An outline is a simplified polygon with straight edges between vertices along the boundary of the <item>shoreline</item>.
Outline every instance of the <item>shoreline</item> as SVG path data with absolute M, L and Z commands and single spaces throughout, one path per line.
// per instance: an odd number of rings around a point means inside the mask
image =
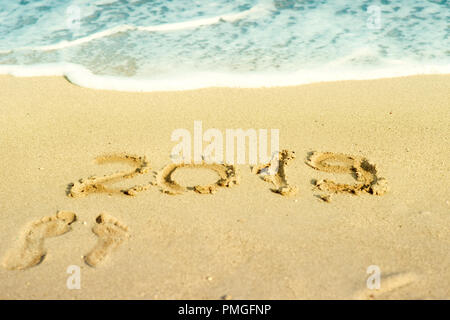
M 264 89 L 290 87 L 313 84 L 343 81 L 352 81 L 375 80 L 420 76 L 437 76 L 450 74 L 450 66 L 446 65 L 398 65 L 398 61 L 394 60 L 392 65 L 370 70 L 365 68 L 350 70 L 339 67 L 342 61 L 330 62 L 322 67 L 288 73 L 243 73 L 203 72 L 181 74 L 151 78 L 142 78 L 100 75 L 93 74 L 87 67 L 72 63 L 56 63 L 32 65 L 0 65 L 0 76 L 31 77 L 62 77 L 72 84 L 83 88 L 99 90 L 109 90 L 121 92 L 159 92 L 186 91 L 204 89 Z M 331 74 L 330 69 L 335 70 Z
M 450 156 L 449 128 L 445 120 L 450 118 L 450 75 L 422 75 L 396 78 L 327 82 L 288 87 L 247 89 L 229 88 L 208 88 L 186 91 L 137 93 L 89 89 L 73 85 L 61 77 L 27 77 L 0 76 L 0 107 L 1 159 L 4 169 L 0 174 L 0 298 L 19 299 L 218 299 L 224 296 L 236 299 L 450 299 L 449 248 L 450 174 L 447 163 Z M 249 165 L 239 165 L 240 183 L 228 188 L 219 188 L 215 194 L 199 194 L 192 190 L 176 195 L 165 194 L 156 184 L 132 196 L 107 191 L 76 198 L 68 197 L 69 185 L 93 175 L 101 176 L 134 168 L 120 162 L 100 164 L 94 160 L 101 155 L 122 153 L 146 157 L 149 172 L 109 186 L 116 189 L 153 182 L 152 172 L 161 173 L 170 162 L 170 153 L 176 142 L 171 141 L 171 133 L 179 128 L 191 131 L 195 120 L 203 121 L 204 129 L 251 128 L 280 128 L 280 149 L 295 151 L 296 157 L 286 167 L 287 181 L 299 191 L 290 197 L 271 191 L 274 185 L 255 176 Z M 329 203 L 319 197 L 325 192 L 317 189 L 313 182 L 325 179 L 344 184 L 356 184 L 351 174 L 315 170 L 307 162 L 312 151 L 351 155 L 367 159 L 387 181 L 389 190 L 383 195 L 333 193 Z M 31 227 L 41 237 L 46 253 L 41 263 L 22 270 L 8 270 L 5 266 L 11 266 L 10 251 L 26 257 L 35 252 L 20 246 Z M 184 185 L 207 184 L 215 181 L 214 171 L 202 169 L 190 172 L 190 168 L 176 172 L 175 179 Z M 101 228 L 107 223 L 119 234 L 120 244 L 103 259 Z M 381 289 L 375 292 L 366 288 L 369 267 L 376 265 L 381 269 Z M 76 265 L 81 269 L 81 290 L 71 290 L 66 286 L 69 267 Z M 56 220 L 64 234 L 50 234 L 44 224 Z

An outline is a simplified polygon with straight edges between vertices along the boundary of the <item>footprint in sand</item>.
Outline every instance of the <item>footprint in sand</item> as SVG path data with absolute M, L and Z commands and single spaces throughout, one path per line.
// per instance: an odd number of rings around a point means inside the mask
M 374 290 L 366 289 L 357 292 L 354 296 L 355 299 L 367 299 L 371 300 L 376 299 L 389 299 L 389 295 L 393 292 L 409 285 L 419 279 L 418 275 L 414 273 L 408 272 L 402 273 L 392 274 L 385 277 L 381 277 L 380 289 L 372 289 Z
M 252 167 L 252 173 L 259 175 L 263 180 L 270 183 L 274 185 L 275 188 L 271 189 L 271 191 L 280 194 L 284 196 L 290 196 L 295 195 L 298 191 L 298 187 L 290 185 L 287 180 L 286 168 L 291 161 L 295 158 L 295 151 L 282 150 L 284 151 L 279 152 L 278 156 L 274 157 L 269 163 L 257 166 Z
M 122 154 L 113 154 L 100 156 L 95 159 L 98 164 L 113 163 L 126 163 L 131 165 L 135 168 L 131 171 L 122 171 L 103 176 L 92 176 L 86 179 L 81 179 L 77 182 L 69 184 L 67 192 L 68 196 L 73 198 L 87 196 L 88 194 L 95 193 L 123 194 L 132 196 L 139 192 L 146 190 L 150 187 L 151 184 L 143 185 L 139 185 L 124 189 L 110 188 L 105 185 L 117 182 L 124 179 L 130 179 L 140 174 L 144 174 L 148 172 L 149 168 L 148 162 L 145 156 L 143 157 L 120 153 Z
M 340 184 L 326 179 L 312 182 L 318 190 L 336 193 L 344 193 L 355 194 L 366 193 L 376 195 L 384 195 L 388 190 L 386 179 L 378 176 L 378 171 L 375 165 L 370 163 L 366 158 L 330 152 L 311 152 L 307 160 L 306 164 L 315 169 L 323 172 L 336 173 L 345 173 L 350 174 L 356 179 L 357 183 L 353 185 L 347 184 Z
M 93 249 L 84 257 L 86 264 L 92 267 L 96 267 L 99 264 L 127 239 L 129 236 L 128 227 L 123 224 L 113 217 L 102 212 L 96 219 L 96 224 L 91 231 L 99 237 L 97 243 Z
M 65 211 L 60 211 L 54 216 L 45 217 L 38 221 L 33 222 L 24 235 L 22 242 L 19 247 L 12 249 L 7 252 L 2 264 L 6 269 L 15 270 L 25 269 L 36 265 L 42 262 L 46 255 L 46 250 L 44 246 L 45 239 L 47 238 L 59 236 L 71 230 L 71 224 L 76 220 L 76 216 L 74 213 Z
M 212 194 L 216 193 L 219 187 L 230 187 L 239 184 L 240 180 L 240 176 L 235 166 L 223 164 L 209 164 L 205 162 L 198 164 L 191 163 L 185 164 L 170 164 L 163 168 L 160 172 L 156 173 L 156 183 L 160 188 L 163 193 L 175 195 L 176 194 L 182 194 L 191 189 L 196 192 L 202 194 Z M 191 188 L 186 187 L 179 184 L 171 177 L 178 168 L 202 168 L 211 170 L 217 173 L 220 178 L 215 183 L 207 185 L 197 185 Z

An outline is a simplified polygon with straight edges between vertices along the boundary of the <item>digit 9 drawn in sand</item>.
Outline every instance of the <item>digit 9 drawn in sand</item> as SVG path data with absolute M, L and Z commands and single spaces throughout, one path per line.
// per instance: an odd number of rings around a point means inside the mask
M 318 190 L 327 191 L 333 193 L 345 193 L 357 195 L 362 193 L 366 193 L 374 195 L 384 195 L 387 191 L 387 179 L 378 176 L 378 171 L 375 165 L 370 163 L 366 158 L 337 153 L 325 152 L 312 152 L 307 159 L 306 164 L 315 169 L 320 171 L 332 173 L 345 173 L 350 174 L 356 179 L 357 183 L 352 185 L 348 184 L 340 184 L 326 179 L 313 182 L 315 186 Z

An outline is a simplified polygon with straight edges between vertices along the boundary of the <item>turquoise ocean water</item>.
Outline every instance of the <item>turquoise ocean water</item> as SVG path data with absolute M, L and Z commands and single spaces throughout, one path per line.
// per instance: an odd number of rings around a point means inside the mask
M 450 73 L 450 0 L 382 0 L 378 1 L 338 0 L 214 0 L 207 1 L 177 0 L 41 0 L 0 0 L 0 73 L 19 76 L 64 75 L 72 82 L 85 87 L 132 91 L 175 90 L 215 86 L 252 87 L 288 85 L 332 80 L 365 79 L 418 74 Z

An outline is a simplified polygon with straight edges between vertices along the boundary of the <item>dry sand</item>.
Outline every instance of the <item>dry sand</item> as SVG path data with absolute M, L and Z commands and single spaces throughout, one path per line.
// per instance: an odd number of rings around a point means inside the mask
M 50 299 L 55 298 L 219 299 L 226 295 L 235 299 L 304 299 L 318 298 L 409 299 L 450 298 L 450 126 L 450 76 L 419 76 L 368 81 L 348 81 L 269 89 L 207 89 L 179 92 L 133 93 L 90 90 L 72 85 L 62 78 L 28 78 L 0 77 L 0 141 L 2 170 L 0 176 L 0 298 Z M 280 148 L 296 152 L 281 172 L 286 175 L 262 180 L 246 165 L 238 165 L 239 184 L 233 184 L 234 171 L 217 168 L 167 169 L 183 194 L 173 195 L 162 192 L 157 178 L 162 169 L 171 163 L 169 156 L 175 143 L 169 139 L 174 129 L 184 128 L 192 132 L 194 119 L 203 121 L 203 130 L 217 128 L 223 131 L 228 128 L 280 129 Z M 377 265 L 381 271 L 381 289 L 367 290 L 367 267 Z M 69 290 L 66 284 L 70 265 L 81 267 L 81 290 Z M 131 178 L 109 185 L 100 177 L 122 170 Z M 137 155 L 123 162 L 100 159 L 101 165 L 94 160 L 104 154 Z M 311 151 L 350 155 L 334 157 L 330 163 L 319 162 L 331 154 L 312 154 Z M 385 185 L 375 187 L 374 181 L 382 176 L 389 189 L 383 195 Z M 80 185 L 77 180 L 94 175 L 100 179 Z M 227 188 L 214 183 L 218 175 L 231 185 Z M 76 190 L 85 190 L 87 194 L 67 195 Z M 193 186 L 207 183 L 212 185 L 191 190 Z M 131 190 L 132 197 L 119 190 Z M 114 177 L 119 181 L 124 172 Z M 343 191 L 336 194 L 326 190 Z

